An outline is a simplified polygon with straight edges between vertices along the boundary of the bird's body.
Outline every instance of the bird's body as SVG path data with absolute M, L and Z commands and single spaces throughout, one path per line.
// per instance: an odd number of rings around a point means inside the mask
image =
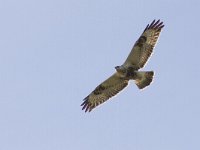
M 85 112 L 89 111 L 89 112 L 94 108 L 107 100 L 118 93 L 128 85 L 129 80 L 135 80 L 136 85 L 140 89 L 142 89 L 149 85 L 152 81 L 154 73 L 153 71 L 137 71 L 141 68 L 144 67 L 145 64 L 152 53 L 154 47 L 157 41 L 162 28 L 164 27 L 163 22 L 160 22 L 160 20 L 156 21 L 154 20 L 150 25 L 148 24 L 147 26 L 140 37 L 136 42 L 133 47 L 130 53 L 125 61 L 121 66 L 117 66 L 115 67 L 116 71 L 114 74 L 98 86 L 85 98 L 83 103 L 81 104 L 83 111 L 85 108 Z

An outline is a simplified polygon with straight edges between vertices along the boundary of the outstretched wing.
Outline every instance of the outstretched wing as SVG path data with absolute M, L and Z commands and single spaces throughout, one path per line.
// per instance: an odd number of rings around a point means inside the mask
M 127 67 L 132 67 L 135 69 L 139 69 L 143 67 L 147 61 L 150 56 L 157 41 L 162 28 L 164 27 L 163 22 L 160 22 L 160 20 L 157 21 L 153 20 L 153 21 L 150 25 L 148 24 L 140 37 L 136 42 L 133 47 L 129 55 L 123 65 Z
M 128 80 L 125 80 L 121 78 L 116 73 L 114 74 L 98 86 L 96 87 L 94 91 L 89 94 L 84 100 L 84 102 L 80 105 L 83 106 L 82 109 L 83 111 L 85 108 L 85 112 L 89 111 L 89 112 L 97 106 L 104 102 L 110 98 L 118 93 L 128 85 Z

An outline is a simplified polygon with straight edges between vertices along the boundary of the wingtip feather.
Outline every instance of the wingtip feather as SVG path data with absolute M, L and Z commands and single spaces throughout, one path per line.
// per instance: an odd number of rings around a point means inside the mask
M 149 29 L 154 29 L 159 31 L 160 30 L 164 27 L 163 21 L 162 23 L 159 18 L 157 21 L 154 19 L 149 26 L 149 23 L 146 27 L 144 31 L 145 31 Z
M 85 99 L 84 97 L 84 102 L 79 106 L 82 106 L 82 110 L 85 110 L 85 112 L 89 111 L 90 113 L 91 109 L 90 106 L 88 100 L 89 102 L 89 97 L 88 95 Z

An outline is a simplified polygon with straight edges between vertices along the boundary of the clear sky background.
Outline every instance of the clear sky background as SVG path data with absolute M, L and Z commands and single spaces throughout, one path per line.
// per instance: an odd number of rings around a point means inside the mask
M 149 1 L 139 0 L 129 0 L 125 1 L 113 0 L 104 0 L 98 1 L 84 0 L 0 0 L 0 150 L 121 150 L 185 150 L 200 149 L 200 91 L 199 87 L 200 81 L 200 42 L 199 38 L 200 32 L 200 0 L 188 0 L 153 0 Z M 90 113 L 85 113 L 81 109 L 80 105 L 85 97 L 100 83 L 107 78 L 115 71 L 114 66 L 122 64 L 128 55 L 133 45 L 144 29 L 154 19 L 161 19 L 165 25 L 151 58 L 143 70 L 155 70 L 155 75 L 153 84 L 141 92 L 132 81 L 128 87 L 117 96 L 108 101 Z

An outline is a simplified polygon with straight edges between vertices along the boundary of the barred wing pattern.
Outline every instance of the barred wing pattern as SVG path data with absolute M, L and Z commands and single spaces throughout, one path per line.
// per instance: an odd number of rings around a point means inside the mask
M 114 96 L 122 90 L 128 85 L 128 80 L 125 80 L 121 78 L 116 73 L 114 74 L 98 86 L 96 87 L 94 91 L 89 94 L 84 100 L 84 101 L 81 105 L 82 107 L 83 105 L 82 110 L 85 110 L 85 112 L 89 112 L 94 108 L 106 101 L 110 98 Z
M 151 55 L 157 41 L 162 28 L 164 27 L 163 22 L 160 22 L 160 20 L 156 21 L 154 20 L 150 25 L 148 24 L 140 37 L 136 42 L 133 47 L 129 55 L 123 65 L 126 67 L 130 67 L 131 66 L 136 69 L 140 69 L 140 68 L 144 67 L 144 66 L 148 59 Z

